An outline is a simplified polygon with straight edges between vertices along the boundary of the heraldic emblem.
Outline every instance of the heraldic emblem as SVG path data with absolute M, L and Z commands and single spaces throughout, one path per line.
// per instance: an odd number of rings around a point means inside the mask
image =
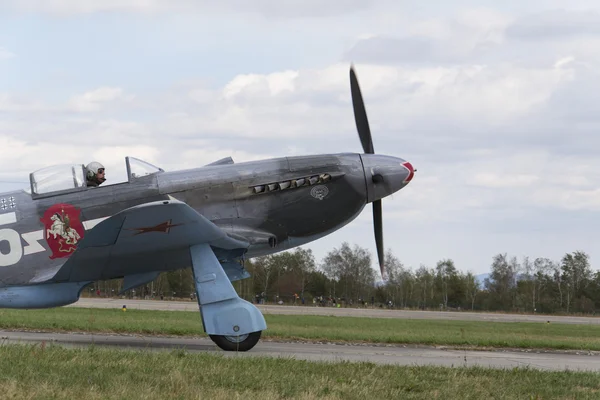
M 51 259 L 67 257 L 75 251 L 79 242 L 85 234 L 85 230 L 80 219 L 80 214 L 81 210 L 69 204 L 57 204 L 47 209 L 40 221 L 45 225 L 45 238 L 52 252 Z
M 324 185 L 319 185 L 312 188 L 310 194 L 315 198 L 319 200 L 323 200 L 328 194 L 329 193 L 329 189 Z

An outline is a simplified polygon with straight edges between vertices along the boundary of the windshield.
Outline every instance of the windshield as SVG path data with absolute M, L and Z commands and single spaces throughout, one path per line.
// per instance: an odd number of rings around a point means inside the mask
M 160 172 L 164 172 L 164 170 L 152 164 L 134 157 L 127 157 L 126 159 L 128 174 L 129 182 L 133 179 L 139 178 L 150 175 Z

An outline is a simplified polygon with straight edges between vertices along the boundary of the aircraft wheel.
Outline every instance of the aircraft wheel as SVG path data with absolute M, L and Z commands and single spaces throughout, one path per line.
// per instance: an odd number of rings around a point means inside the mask
M 261 336 L 262 331 L 252 332 L 253 333 L 237 336 L 209 335 L 211 339 L 217 346 L 226 351 L 247 351 L 251 349 L 256 345 L 259 340 Z

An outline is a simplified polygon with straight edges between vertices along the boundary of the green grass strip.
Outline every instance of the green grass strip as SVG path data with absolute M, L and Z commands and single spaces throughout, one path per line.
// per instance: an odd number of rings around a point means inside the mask
M 585 372 L 552 372 L 527 369 L 511 369 L 499 370 L 474 367 L 464 368 L 388 366 L 369 363 L 328 363 L 260 357 L 228 357 L 218 354 L 196 353 L 190 354 L 179 350 L 168 352 L 132 351 L 97 348 L 68 349 L 57 346 L 27 345 L 9 345 L 0 347 L 0 391 L 2 398 L 19 399 L 43 398 L 48 399 L 224 399 L 265 400 L 286 398 L 295 399 L 361 399 L 539 399 L 596 398 L 600 395 L 600 374 Z
M 392 344 L 416 344 L 508 348 L 533 348 L 591 350 L 600 350 L 600 325 L 593 325 L 545 323 L 421 320 L 319 316 L 264 315 L 269 328 L 262 334 L 264 338 L 383 343 Z M 125 312 L 114 309 L 91 309 L 69 307 L 39 310 L 0 310 L 0 329 L 119 333 L 131 333 L 153 335 L 204 336 L 199 312 L 130 310 Z

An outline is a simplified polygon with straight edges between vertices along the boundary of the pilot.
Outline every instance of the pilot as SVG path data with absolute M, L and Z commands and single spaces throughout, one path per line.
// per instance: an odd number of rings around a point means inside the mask
M 88 187 L 96 187 L 106 181 L 105 174 L 105 169 L 103 165 L 98 162 L 93 162 L 89 163 L 86 167 L 86 178 Z

